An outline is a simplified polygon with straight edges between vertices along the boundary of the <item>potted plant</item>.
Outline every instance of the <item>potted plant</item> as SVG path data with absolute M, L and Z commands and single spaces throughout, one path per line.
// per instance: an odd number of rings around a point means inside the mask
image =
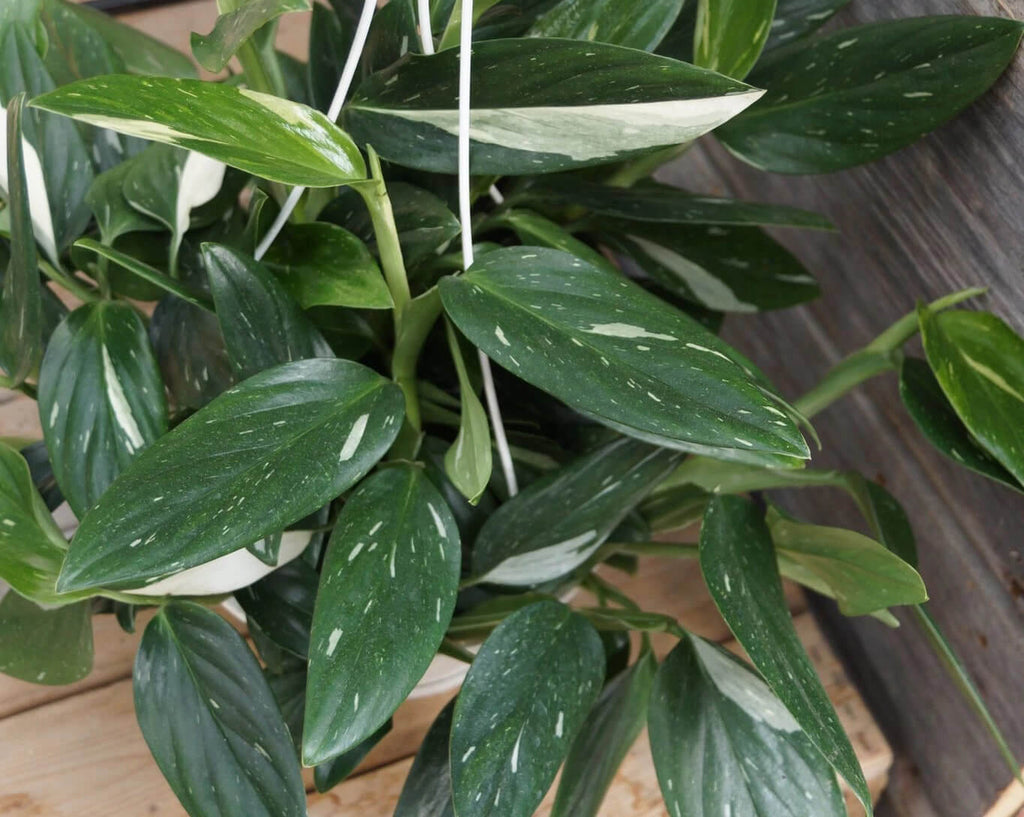
M 158 607 L 143 636 L 133 676 L 139 724 L 156 760 L 185 809 L 194 816 L 304 814 L 300 765 L 314 766 L 319 789 L 341 781 L 388 729 L 389 719 L 440 652 L 469 665 L 464 685 L 424 739 L 396 813 L 530 816 L 564 762 L 555 814 L 594 815 L 618 764 L 645 724 L 670 814 L 843 814 L 836 774 L 872 809 L 857 759 L 790 624 L 779 575 L 836 598 L 843 612 L 895 622 L 888 608 L 907 604 L 939 640 L 926 612 L 913 534 L 895 497 L 860 474 L 814 469 L 812 416 L 870 377 L 898 370 L 901 399 L 929 440 L 963 465 L 1019 491 L 1024 474 L 1024 342 L 993 314 L 950 308 L 981 291 L 961 292 L 917 308 L 795 400 L 781 397 L 753 363 L 716 335 L 725 315 L 794 306 L 816 296 L 818 283 L 764 228 L 833 229 L 820 215 L 793 208 L 713 198 L 659 184 L 650 174 L 703 137 L 717 138 L 742 160 L 775 173 L 818 173 L 850 167 L 898 150 L 958 113 L 997 79 L 1016 52 L 1023 28 L 1011 19 L 968 17 L 919 18 L 818 33 L 843 0 L 700 0 L 559 0 L 334 2 L 314 6 L 307 64 L 274 51 L 275 20 L 310 0 L 220 1 L 216 28 L 192 37 L 195 61 L 221 79 L 200 82 L 190 59 L 89 9 L 56 0 L 36 0 L 0 15 L 0 96 L 6 104 L 0 353 L 6 385 L 38 398 L 44 441 L 0 445 L 0 575 L 12 588 L 0 603 L 0 670 L 41 683 L 69 683 L 90 670 L 92 614 L 114 614 L 129 629 L 139 608 Z M 593 571 L 603 563 L 625 571 L 650 552 L 697 558 L 716 604 L 754 668 L 623 595 Z M 842 488 L 863 512 L 869 534 L 805 524 L 771 500 L 775 488 Z M 659 665 L 643 635 L 636 655 L 621 633 L 673 632 L 679 644 Z M 258 655 L 213 608 L 232 596 L 243 608 Z M 81 522 L 69 543 L 49 514 L 65 500 Z M 581 583 L 602 603 L 573 611 L 558 596 Z M 702 520 L 698 544 L 654 540 Z M 920 333 L 924 359 L 903 353 Z

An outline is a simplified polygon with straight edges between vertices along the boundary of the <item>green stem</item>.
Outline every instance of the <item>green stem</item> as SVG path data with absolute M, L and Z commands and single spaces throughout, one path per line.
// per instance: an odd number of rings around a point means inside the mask
M 608 543 L 604 546 L 609 552 L 641 556 L 652 556 L 693 559 L 699 557 L 699 546 L 694 543 L 649 541 L 647 542 L 626 542 Z
M 58 269 L 45 260 L 40 259 L 38 265 L 43 274 L 64 288 L 84 302 L 88 302 L 100 300 L 100 296 L 92 289 L 74 277 Z
M 614 601 L 623 608 L 638 611 L 642 610 L 639 605 L 616 587 L 598 575 L 592 572 L 581 581 L 582 586 L 598 598 L 599 602 L 603 603 L 606 598 Z
M 445 637 L 440 646 L 438 652 L 471 665 L 475 659 L 475 655 L 470 651 L 451 639 Z
M 621 165 L 605 182 L 608 186 L 627 188 L 631 187 L 637 182 L 648 177 L 661 166 L 681 156 L 691 148 L 696 142 L 690 141 L 651 153 Z
M 385 279 L 393 298 L 396 324 L 400 323 L 404 311 L 411 298 L 411 294 L 392 206 L 383 177 L 380 160 L 373 148 L 369 146 L 368 151 L 371 179 L 365 182 L 353 184 L 353 188 L 362 196 L 370 214 Z

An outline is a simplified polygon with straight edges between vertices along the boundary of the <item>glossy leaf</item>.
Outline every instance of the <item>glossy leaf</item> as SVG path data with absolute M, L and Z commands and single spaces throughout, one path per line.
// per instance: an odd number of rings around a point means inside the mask
M 44 608 L 10 590 L 0 601 L 0 673 L 35 684 L 58 685 L 70 684 L 87 676 L 93 666 L 93 648 L 91 606 L 88 601 L 51 609 Z
M 745 359 L 694 321 L 615 273 L 589 265 L 565 253 L 537 248 L 509 248 L 485 254 L 466 275 L 442 279 L 440 287 L 445 309 L 460 330 L 487 355 L 519 377 L 616 430 L 664 446 L 744 462 L 792 467 L 809 452 L 782 404 Z
M 15 97 L 7 107 L 5 132 L 10 134 L 2 160 L 8 170 L 8 204 L 11 214 L 12 253 L 3 280 L 2 301 L 0 305 L 0 362 L 8 374 L 4 386 L 16 386 L 35 374 L 43 353 L 41 286 L 37 269 L 37 256 L 25 169 L 26 144 L 21 136 L 24 97 Z
M 451 771 L 449 756 L 450 735 L 456 700 L 452 699 L 440 712 L 426 733 L 407 776 L 396 807 L 394 817 L 455 817 L 454 807 L 452 802 Z
M 953 117 L 994 83 L 1016 52 L 1024 28 L 1021 23 L 1009 19 L 966 16 L 908 18 L 843 29 L 806 43 L 772 53 L 749 78 L 752 83 L 770 90 L 756 107 L 715 133 L 737 156 L 764 170 L 788 173 L 819 173 L 843 169 L 871 161 L 906 146 Z
M 75 309 L 51 337 L 40 371 L 38 401 L 44 437 L 58 484 L 77 517 L 82 518 L 121 472 L 145 448 L 165 433 L 168 427 L 164 388 L 143 320 L 131 305 L 122 302 L 94 302 Z
M 1018 491 L 1023 490 L 1020 482 L 975 440 L 948 400 L 927 362 L 908 356 L 903 363 L 900 374 L 900 395 L 904 405 L 920 431 L 936 449 L 960 465 Z
M 583 207 L 595 214 L 617 219 L 655 223 L 794 227 L 829 230 L 834 228 L 830 221 L 820 214 L 784 205 L 762 204 L 692 194 L 684 190 L 651 181 L 629 188 L 614 187 L 580 181 L 553 179 L 528 190 L 525 195 L 531 200 Z
M 95 29 L 90 26 L 62 0 L 44 0 L 39 16 L 39 22 L 46 33 L 47 46 L 43 55 L 47 70 L 58 86 L 86 77 L 114 73 L 124 73 L 125 67 L 122 60 Z
M 302 759 L 312 766 L 353 748 L 380 728 L 421 678 L 439 647 L 454 609 L 460 572 L 460 543 L 455 521 L 439 493 L 419 469 L 406 466 L 386 468 L 364 483 L 348 498 L 332 535 L 322 573 L 313 622 Z
M 879 484 L 866 479 L 854 476 L 849 479 L 853 486 L 852 491 L 871 530 L 879 542 L 905 562 L 916 569 L 918 565 L 918 555 L 915 535 L 906 513 L 899 501 L 885 488 Z M 859 494 L 864 499 L 857 499 Z
M 652 52 L 672 25 L 683 6 L 683 0 L 649 0 L 640 4 L 623 3 L 619 0 L 561 0 L 538 18 L 529 29 L 526 36 L 554 38 L 564 38 L 613 44 Z
M 492 223 L 496 226 L 506 227 L 514 231 L 522 244 L 530 246 L 540 246 L 563 251 L 593 266 L 615 271 L 617 268 L 600 252 L 581 240 L 557 223 L 529 210 L 521 209 L 508 209 L 497 215 Z
M 145 78 L 117 75 L 75 82 L 32 100 L 33 106 L 123 133 L 185 148 L 270 180 L 311 187 L 329 187 L 365 177 L 365 167 L 359 151 L 350 139 L 321 113 L 288 100 L 222 84 L 181 79 Z
M 768 38 L 776 9 L 776 0 L 699 0 L 697 10 L 694 64 L 739 79 L 744 78 L 757 61 Z
M 281 365 L 248 379 L 203 408 L 143 452 L 119 478 L 82 521 L 61 574 L 61 589 L 107 586 L 137 586 L 226 555 L 317 510 L 359 480 L 386 452 L 399 428 L 404 403 L 400 389 L 363 366 L 348 361 L 319 359 Z
M 776 10 L 769 38 L 764 48 L 765 52 L 777 47 L 785 45 L 807 37 L 823 25 L 839 10 L 848 4 L 851 0 L 777 0 Z
M 390 718 L 375 732 L 360 743 L 337 757 L 316 766 L 314 770 L 314 784 L 317 791 L 321 793 L 327 792 L 351 775 L 378 743 L 392 731 L 393 723 Z
M 748 500 L 738 496 L 725 495 L 712 497 L 705 514 L 700 536 L 700 565 L 706 583 L 717 608 L 767 684 L 789 711 L 812 743 L 849 784 L 869 815 L 871 811 L 871 798 L 858 760 L 811 662 L 798 639 L 784 598 L 771 535 L 760 511 Z
M 490 427 L 486 412 L 478 397 L 468 373 L 459 340 L 451 324 L 446 321 L 446 335 L 458 378 L 461 405 L 459 430 L 455 441 L 445 454 L 445 471 L 452 483 L 471 503 L 475 504 L 489 484 L 492 467 L 492 457 Z
M 314 306 L 342 306 L 370 309 L 390 309 L 393 305 L 392 298 L 376 262 L 363 242 L 347 230 L 329 223 L 310 223 L 290 226 L 278 237 L 265 256 L 264 263 L 276 276 L 281 285 L 298 304 L 307 309 Z
M 306 796 L 289 733 L 259 665 L 240 635 L 219 615 L 198 605 L 179 603 L 167 606 L 147 626 L 135 662 L 133 683 L 136 715 L 144 737 L 167 782 L 191 817 L 299 817 L 306 814 Z
M 944 394 L 975 440 L 1020 482 L 1024 482 L 1024 340 L 999 318 L 989 313 L 956 310 L 939 312 L 924 309 L 920 312 L 922 337 L 928 361 Z
M 611 45 L 562 40 L 524 39 L 479 42 L 474 45 L 471 164 L 473 174 L 516 174 L 549 172 L 625 159 L 651 149 L 692 140 L 721 124 L 754 102 L 761 92 L 745 85 L 683 63 Z M 359 87 L 346 111 L 345 122 L 358 142 L 371 142 L 383 158 L 414 168 L 452 174 L 456 169 L 458 49 L 448 49 L 431 56 L 412 56 L 371 77 Z M 529 77 L 529 84 L 508 82 L 508 77 Z
M 190 35 L 192 51 L 198 63 L 207 70 L 215 73 L 221 71 L 239 48 L 261 27 L 285 13 L 311 10 L 310 0 L 247 0 L 232 10 L 219 15 L 212 31 L 205 36 L 194 32 Z
M 681 460 L 678 453 L 626 438 L 621 438 L 573 461 L 547 476 L 531 484 L 503 505 L 488 518 L 473 544 L 473 573 L 488 582 L 513 586 L 535 585 L 565 576 L 590 558 L 630 512 Z
M 670 812 L 681 817 L 725 814 L 740 817 L 845 817 L 847 810 L 832 770 L 779 699 L 751 669 L 719 647 L 692 635 L 681 640 L 660 666 L 654 684 L 648 720 L 652 753 L 663 797 Z
M 582 617 L 557 602 L 538 602 L 508 617 L 489 637 L 476 656 L 456 702 L 450 744 L 453 803 L 459 817 L 530 817 L 540 803 L 600 691 L 604 670 L 604 651 L 596 632 Z
M 648 651 L 629 669 L 618 676 L 606 686 L 571 747 L 562 772 L 554 806 L 551 817 L 595 817 L 620 765 L 646 723 L 648 702 L 658 663 Z
M 237 376 L 242 379 L 281 363 L 319 357 L 334 357 L 329 346 L 301 309 L 283 289 L 269 270 L 249 256 L 224 245 L 203 244 L 202 253 L 227 350 Z
M 796 257 L 759 228 L 735 226 L 686 226 L 679 224 L 645 224 L 634 222 L 601 222 L 608 227 L 601 231 L 602 238 L 615 248 L 630 256 L 653 281 L 673 294 L 710 309 L 726 312 L 749 312 L 790 307 L 816 298 L 820 293 L 818 284 Z
M 837 599 L 841 612 L 850 616 L 866 615 L 892 606 L 918 604 L 927 601 L 928 597 L 923 581 L 914 568 L 878 542 L 857 532 L 838 528 L 798 523 L 771 509 L 767 518 L 782 573 L 815 589 L 824 588 L 825 594 Z
M 315 569 L 301 559 L 291 562 L 234 595 L 249 619 L 253 621 L 267 638 L 297 657 L 304 659 L 308 657 L 309 640 L 319 576 Z
M 308 82 L 313 106 L 322 111 L 328 111 L 338 85 L 338 81 L 351 45 L 355 26 L 346 18 L 335 13 L 326 6 L 313 2 L 309 33 L 309 47 Z
M 95 177 L 85 198 L 93 213 L 104 244 L 110 245 L 120 236 L 127 233 L 139 231 L 150 232 L 162 230 L 160 223 L 129 204 L 124 194 L 125 183 L 139 161 L 145 161 L 146 152 L 121 163 Z

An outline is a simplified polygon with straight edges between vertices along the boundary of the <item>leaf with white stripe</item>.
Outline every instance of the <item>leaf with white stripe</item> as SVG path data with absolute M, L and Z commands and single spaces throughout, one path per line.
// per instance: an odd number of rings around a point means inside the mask
M 605 665 L 604 649 L 595 630 L 583 617 L 556 601 L 542 601 L 519 610 L 501 623 L 484 643 L 471 666 L 455 705 L 450 744 L 451 771 L 454 808 L 459 817 L 530 817 L 540 803 L 601 688 Z
M 1016 54 L 1024 24 L 1010 19 L 967 15 L 909 18 L 846 28 L 810 41 L 770 53 L 750 76 L 750 82 L 770 90 L 757 105 L 715 133 L 736 156 L 761 169 L 785 173 L 828 173 L 872 161 L 908 145 L 957 114 L 992 86 Z
M 378 730 L 415 686 L 436 654 L 454 610 L 460 574 L 460 541 L 456 523 L 442 496 L 420 469 L 410 466 L 387 467 L 360 485 L 346 501 L 329 543 L 313 616 L 302 754 L 305 765 L 319 764 L 360 744 Z
M 658 445 L 753 464 L 794 467 L 809 451 L 790 416 L 790 410 L 745 358 L 687 316 L 615 272 L 590 265 L 566 253 L 534 247 L 516 247 L 487 252 L 465 275 L 441 279 L 440 290 L 446 311 L 464 335 L 504 368 L 607 426 Z
M 371 370 L 351 361 L 318 359 L 284 364 L 251 377 L 213 401 L 149 447 L 125 470 L 81 522 L 58 583 L 63 590 L 102 586 L 127 587 L 142 585 L 229 554 L 316 511 L 357 482 L 387 451 L 400 427 L 405 402 L 399 388 Z
M 115 131 L 189 149 L 258 176 L 283 183 L 311 187 L 330 187 L 365 178 L 365 166 L 359 150 L 349 137 L 322 114 L 306 106 L 277 97 L 223 84 L 183 79 L 114 75 L 78 81 L 32 100 L 33 106 Z
M 488 582 L 512 586 L 536 585 L 565 576 L 592 556 L 627 515 L 682 459 L 678 452 L 658 448 L 624 437 L 601 447 L 531 484 L 489 516 L 473 545 L 473 573 Z
M 648 51 L 653 51 L 671 27 L 683 6 L 683 0 L 646 0 L 642 3 L 631 3 L 620 0 L 560 0 L 536 20 L 525 35 L 531 37 L 564 38 L 606 43 Z
M 734 817 L 845 817 L 847 811 L 833 771 L 781 702 L 749 667 L 716 645 L 690 635 L 679 642 L 658 670 L 652 693 L 648 719 L 651 748 L 661 790 L 669 813 L 678 817 L 707 817 L 725 814 Z
M 765 45 L 764 52 L 806 38 L 822 26 L 840 9 L 849 4 L 850 0 L 777 0 L 776 11 L 768 41 Z
M 207 70 L 214 73 L 222 71 L 236 51 L 261 27 L 282 15 L 291 12 L 309 11 L 311 6 L 310 0 L 249 0 L 240 4 L 224 4 L 232 10 L 219 15 L 212 31 L 205 36 L 192 31 L 191 38 L 192 51 L 198 63 Z
M 123 302 L 94 302 L 73 310 L 54 333 L 48 345 L 39 376 L 39 410 L 45 440 L 57 482 L 75 514 L 81 519 L 125 467 L 144 449 L 167 431 L 167 413 L 164 388 L 143 321 L 133 307 Z
M 528 38 L 479 42 L 474 45 L 472 98 L 471 165 L 473 174 L 535 174 L 623 160 L 652 150 L 693 140 L 722 124 L 752 104 L 763 93 L 747 85 L 684 63 L 614 45 Z M 448 49 L 431 56 L 411 56 L 365 80 L 346 109 L 345 123 L 358 141 L 372 143 L 381 156 L 402 165 L 442 173 L 456 172 L 458 49 Z M 526 78 L 521 82 L 508 82 L 509 77 Z
M 459 338 L 450 323 L 445 321 L 446 335 L 458 378 L 461 408 L 459 429 L 456 439 L 444 456 L 445 471 L 450 481 L 471 504 L 476 504 L 489 484 L 492 470 L 492 451 L 490 429 L 487 415 L 477 395 L 467 369 Z
M 923 307 L 920 311 L 921 332 L 928 361 L 944 394 L 973 438 L 1019 482 L 1024 483 L 1024 340 L 1001 319 L 989 313 L 955 310 L 935 313 Z
M 697 11 L 694 59 L 695 64 L 737 79 L 744 78 L 757 61 L 769 36 L 776 8 L 776 0 L 699 0 Z

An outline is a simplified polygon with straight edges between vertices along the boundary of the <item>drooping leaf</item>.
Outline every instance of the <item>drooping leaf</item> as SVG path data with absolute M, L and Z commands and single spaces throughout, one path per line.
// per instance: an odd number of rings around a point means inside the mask
M 165 607 L 147 626 L 136 658 L 133 683 L 136 715 L 143 735 L 167 782 L 191 817 L 299 817 L 306 814 L 306 799 L 298 763 L 285 722 L 259 666 L 241 636 L 218 614 L 194 604 L 177 603 Z
M 297 657 L 304 659 L 308 657 L 309 639 L 319 576 L 313 567 L 300 559 L 289 563 L 254 584 L 234 595 L 250 620 L 255 622 L 263 634 L 276 644 Z
M 47 71 L 58 86 L 86 77 L 114 73 L 123 73 L 125 69 L 124 63 L 117 54 L 103 39 L 101 35 L 70 8 L 70 4 L 59 0 L 44 0 L 38 20 L 46 32 L 47 46 L 43 55 Z
M 661 287 L 678 296 L 710 309 L 727 312 L 749 312 L 790 307 L 813 299 L 821 293 L 817 283 L 795 256 L 759 228 L 738 226 L 686 226 L 679 224 L 661 224 L 602 221 L 601 237 L 615 248 L 633 258 L 644 272 Z
M 445 471 L 452 483 L 471 503 L 475 504 L 489 484 L 492 466 L 492 457 L 490 428 L 486 412 L 477 395 L 468 373 L 459 340 L 450 323 L 446 321 L 446 335 L 458 377 L 461 406 L 459 431 L 455 441 L 445 455 Z
M 719 647 L 692 635 L 681 640 L 660 666 L 654 683 L 648 720 L 652 753 L 663 797 L 670 812 L 679 817 L 699 817 L 722 814 L 749 817 L 845 817 L 846 809 L 833 771 L 779 699 L 753 671 Z
M 604 671 L 604 652 L 596 631 L 578 614 L 556 602 L 546 601 L 531 605 L 508 617 L 487 639 L 470 668 L 455 706 L 450 745 L 453 804 L 459 817 L 528 817 L 534 813 L 599 693 Z
M 319 357 L 334 357 L 329 346 L 301 309 L 284 290 L 270 271 L 252 258 L 228 246 L 215 244 L 203 244 L 202 253 L 226 346 L 237 376 L 242 379 L 281 363 Z
M 44 436 L 56 479 L 76 516 L 82 518 L 115 479 L 139 453 L 168 430 L 164 387 L 142 318 L 128 303 L 103 301 L 83 305 L 71 313 L 52 336 L 40 370 L 38 401 Z
M 93 663 L 93 645 L 90 602 L 81 602 L 52 609 L 43 608 L 11 590 L 0 601 L 0 673 L 36 684 L 57 685 L 70 684 L 83 678 L 91 671 Z
M 835 171 L 871 161 L 906 146 L 953 117 L 992 85 L 1015 55 L 1024 27 L 1015 20 L 968 15 L 901 19 L 843 29 L 805 43 L 771 53 L 750 77 L 751 83 L 770 90 L 757 106 L 715 132 L 728 148 L 745 161 L 768 171 L 788 173 L 815 173 Z
M 224 394 L 145 450 L 121 475 L 82 521 L 65 563 L 59 586 L 64 589 L 104 586 L 137 586 L 229 554 L 314 512 L 359 480 L 385 453 L 398 431 L 404 404 L 400 389 L 370 370 L 351 361 L 320 359 L 285 364 L 255 375 Z
M 758 98 L 760 92 L 741 83 L 671 60 L 608 44 L 533 38 L 479 42 L 474 45 L 471 161 L 472 173 L 514 175 L 546 172 L 622 160 L 649 150 L 695 139 L 740 112 Z M 358 141 L 372 143 L 383 158 L 411 167 L 443 173 L 456 172 L 458 49 L 448 49 L 431 56 L 411 56 L 369 78 L 357 91 L 346 110 L 345 123 Z M 528 78 L 528 82 L 509 83 L 508 77 Z
M 619 0 L 561 0 L 533 22 L 526 36 L 553 38 L 564 38 L 613 44 L 652 52 L 672 25 L 683 6 L 683 0 L 653 0 L 639 4 L 624 3 Z
M 5 386 L 15 386 L 35 374 L 43 353 L 41 287 L 37 265 L 38 261 L 24 164 L 26 144 L 21 136 L 24 96 L 14 98 L 7 107 L 4 133 L 10 133 L 2 159 L 8 171 L 8 190 L 8 207 L 11 213 L 11 255 L 4 275 L 0 318 L 0 361 L 7 374 Z
M 632 667 L 618 676 L 606 686 L 571 747 L 563 769 L 551 817 L 595 817 L 622 761 L 646 724 L 648 701 L 658 664 L 651 653 L 645 652 Z
M 1024 483 L 1024 340 L 999 318 L 989 313 L 957 310 L 938 312 L 922 309 L 920 313 L 922 338 L 928 361 L 943 392 L 974 440 L 1019 481 Z
M 85 198 L 93 213 L 104 244 L 110 245 L 120 236 L 127 233 L 139 231 L 150 232 L 162 230 L 160 223 L 130 205 L 124 194 L 125 183 L 137 163 L 145 160 L 148 152 L 118 164 L 109 170 L 96 176 Z
M 439 282 L 445 309 L 460 330 L 492 359 L 521 378 L 616 430 L 664 446 L 743 462 L 790 467 L 809 453 L 780 399 L 773 395 L 748 361 L 694 321 L 615 273 L 586 264 L 563 252 L 521 247 L 497 250 L 481 257 L 467 274 Z
M 768 41 L 763 48 L 765 52 L 807 37 L 823 25 L 839 10 L 850 2 L 850 0 L 777 0 L 776 10 Z
M 423 739 L 406 779 L 397 804 L 394 817 L 455 817 L 451 785 L 451 768 L 449 756 L 450 735 L 456 700 L 454 698 L 441 710 Z
M 239 48 L 262 26 L 286 13 L 311 10 L 310 0 L 248 0 L 233 10 L 219 15 L 212 31 L 206 35 L 191 33 L 191 49 L 198 63 L 207 70 L 215 73 L 221 71 Z
M 229 85 L 183 79 L 143 78 L 117 75 L 75 82 L 32 100 L 33 106 L 123 133 L 185 148 L 270 180 L 310 187 L 325 187 L 343 184 L 366 177 L 363 160 L 353 141 L 322 114 L 301 104 Z
M 817 589 L 824 587 L 826 594 L 837 600 L 841 611 L 848 616 L 866 615 L 892 606 L 918 604 L 927 601 L 928 596 L 923 581 L 915 569 L 877 541 L 851 530 L 799 523 L 771 509 L 767 521 L 778 556 L 781 573 Z
M 626 438 L 621 438 L 573 461 L 529 486 L 502 506 L 488 518 L 473 545 L 473 573 L 489 582 L 513 586 L 535 585 L 565 576 L 592 556 L 627 515 L 681 460 L 679 453 Z
M 360 743 L 342 754 L 316 766 L 314 772 L 314 784 L 317 791 L 323 793 L 328 791 L 350 776 L 382 739 L 392 731 L 393 722 L 390 718 L 375 732 Z
M 694 64 L 742 80 L 756 63 L 769 36 L 776 9 L 776 0 L 699 0 L 697 8 L 696 31 L 694 50 Z
M 772 226 L 830 230 L 834 228 L 830 221 L 820 214 L 785 205 L 763 204 L 693 194 L 687 191 L 652 181 L 628 188 L 615 187 L 573 180 L 554 178 L 526 191 L 525 195 L 531 200 L 583 207 L 595 214 L 629 221 L 732 226 Z
M 916 358 L 907 357 L 902 364 L 900 375 L 900 395 L 904 405 L 920 431 L 936 449 L 964 467 L 1018 491 L 1022 490 L 1021 483 L 975 440 L 948 400 L 927 362 Z
M 282 232 L 265 256 L 264 263 L 273 271 L 283 288 L 304 308 L 316 306 L 342 306 L 371 309 L 390 309 L 393 305 L 392 298 L 376 262 L 363 242 L 347 230 L 330 223 L 310 223 L 291 226 Z
M 761 513 L 752 502 L 740 496 L 718 495 L 709 500 L 700 535 L 700 562 L 705 581 L 717 608 L 767 684 L 789 711 L 814 746 L 849 784 L 869 815 L 872 811 L 870 794 L 857 758 L 817 674 L 797 636 L 784 597 L 771 535 Z
M 307 765 L 321 763 L 356 746 L 380 728 L 421 678 L 442 640 L 454 609 L 460 571 L 460 543 L 456 524 L 441 496 L 419 469 L 405 466 L 384 469 L 358 487 L 346 502 L 329 544 L 313 619 L 302 758 Z

